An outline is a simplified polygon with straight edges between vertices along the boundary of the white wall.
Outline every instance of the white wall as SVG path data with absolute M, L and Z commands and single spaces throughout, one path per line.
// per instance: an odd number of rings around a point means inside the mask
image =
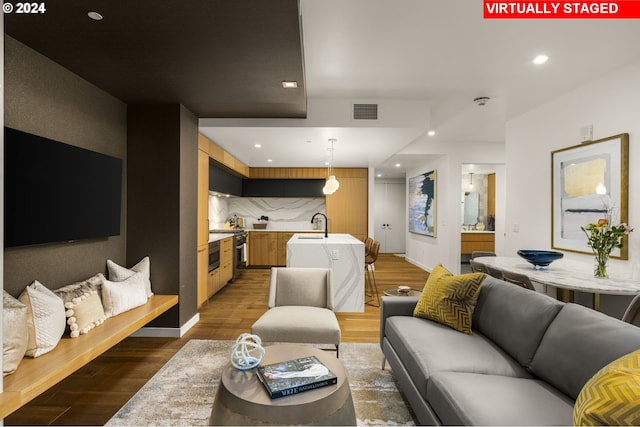
M 636 232 L 630 234 L 629 261 L 611 259 L 610 268 L 611 276 L 640 278 L 640 219 L 638 191 L 640 184 L 640 171 L 633 166 L 638 164 L 640 153 L 638 148 L 640 133 L 640 61 L 605 76 L 519 117 L 507 122 L 506 147 L 507 189 L 505 255 L 514 255 L 518 249 L 549 249 L 551 245 L 551 151 L 579 144 L 580 138 L 580 129 L 586 125 L 593 125 L 593 140 L 629 132 L 629 224 L 636 227 Z M 582 261 L 592 267 L 592 255 L 566 252 L 564 257 Z M 519 224 L 519 232 L 514 232 L 514 224 Z
M 462 223 L 460 206 L 461 168 L 463 163 L 490 164 L 502 164 L 505 160 L 503 142 L 491 143 L 470 142 L 460 143 L 434 143 L 429 137 L 425 137 L 403 150 L 402 154 L 427 154 L 440 153 L 439 157 L 420 167 L 407 172 L 407 189 L 409 188 L 408 181 L 411 177 L 433 170 L 437 171 L 437 191 L 436 195 L 437 207 L 436 222 L 437 226 L 435 238 L 408 232 L 408 224 L 406 234 L 406 260 L 429 271 L 439 263 L 454 273 L 460 272 L 460 224 Z M 503 186 L 497 185 L 496 226 L 496 245 L 502 245 L 502 241 L 497 236 L 504 228 L 504 216 L 500 210 L 504 205 L 500 199 L 500 190 Z M 496 177 L 498 184 L 504 180 L 504 168 L 496 167 Z

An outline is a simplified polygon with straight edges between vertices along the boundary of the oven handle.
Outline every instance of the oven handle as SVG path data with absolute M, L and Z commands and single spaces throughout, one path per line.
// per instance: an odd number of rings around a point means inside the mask
M 242 262 L 246 262 L 247 260 L 247 243 L 243 243 L 240 245 L 236 246 L 236 247 L 237 250 L 241 250 L 242 258 L 239 260 Z

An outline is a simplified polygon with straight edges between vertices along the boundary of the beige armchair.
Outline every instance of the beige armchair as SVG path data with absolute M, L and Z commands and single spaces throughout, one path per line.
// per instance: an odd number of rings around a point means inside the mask
M 271 275 L 268 302 L 269 310 L 262 315 L 252 326 L 251 333 L 259 336 L 263 342 L 282 342 L 324 344 L 331 344 L 335 346 L 336 355 L 338 356 L 341 333 L 340 327 L 334 312 L 333 289 L 333 275 L 331 269 L 319 268 L 280 268 L 274 267 L 271 271 Z

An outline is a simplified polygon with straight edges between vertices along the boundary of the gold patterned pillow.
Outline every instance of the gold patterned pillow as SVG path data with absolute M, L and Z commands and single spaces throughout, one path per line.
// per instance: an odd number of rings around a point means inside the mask
M 599 425 L 640 425 L 640 349 L 615 360 L 596 373 L 583 387 L 574 405 L 573 420 L 574 425 L 592 426 Z
M 439 263 L 429 275 L 421 296 L 412 314 L 416 317 L 427 318 L 467 334 L 471 334 L 472 315 L 476 305 L 481 285 L 486 275 L 482 273 L 472 273 L 455 276 Z

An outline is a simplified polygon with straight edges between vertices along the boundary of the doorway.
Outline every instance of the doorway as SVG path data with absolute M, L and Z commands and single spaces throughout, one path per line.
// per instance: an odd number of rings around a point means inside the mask
M 380 242 L 380 252 L 401 254 L 405 253 L 406 223 L 406 182 L 403 178 L 397 180 L 379 181 L 375 180 L 374 191 L 374 238 Z
M 476 250 L 503 253 L 504 241 L 504 223 L 505 166 L 501 164 L 462 164 L 460 180 L 460 251 L 461 273 L 470 271 L 469 261 L 472 252 Z

